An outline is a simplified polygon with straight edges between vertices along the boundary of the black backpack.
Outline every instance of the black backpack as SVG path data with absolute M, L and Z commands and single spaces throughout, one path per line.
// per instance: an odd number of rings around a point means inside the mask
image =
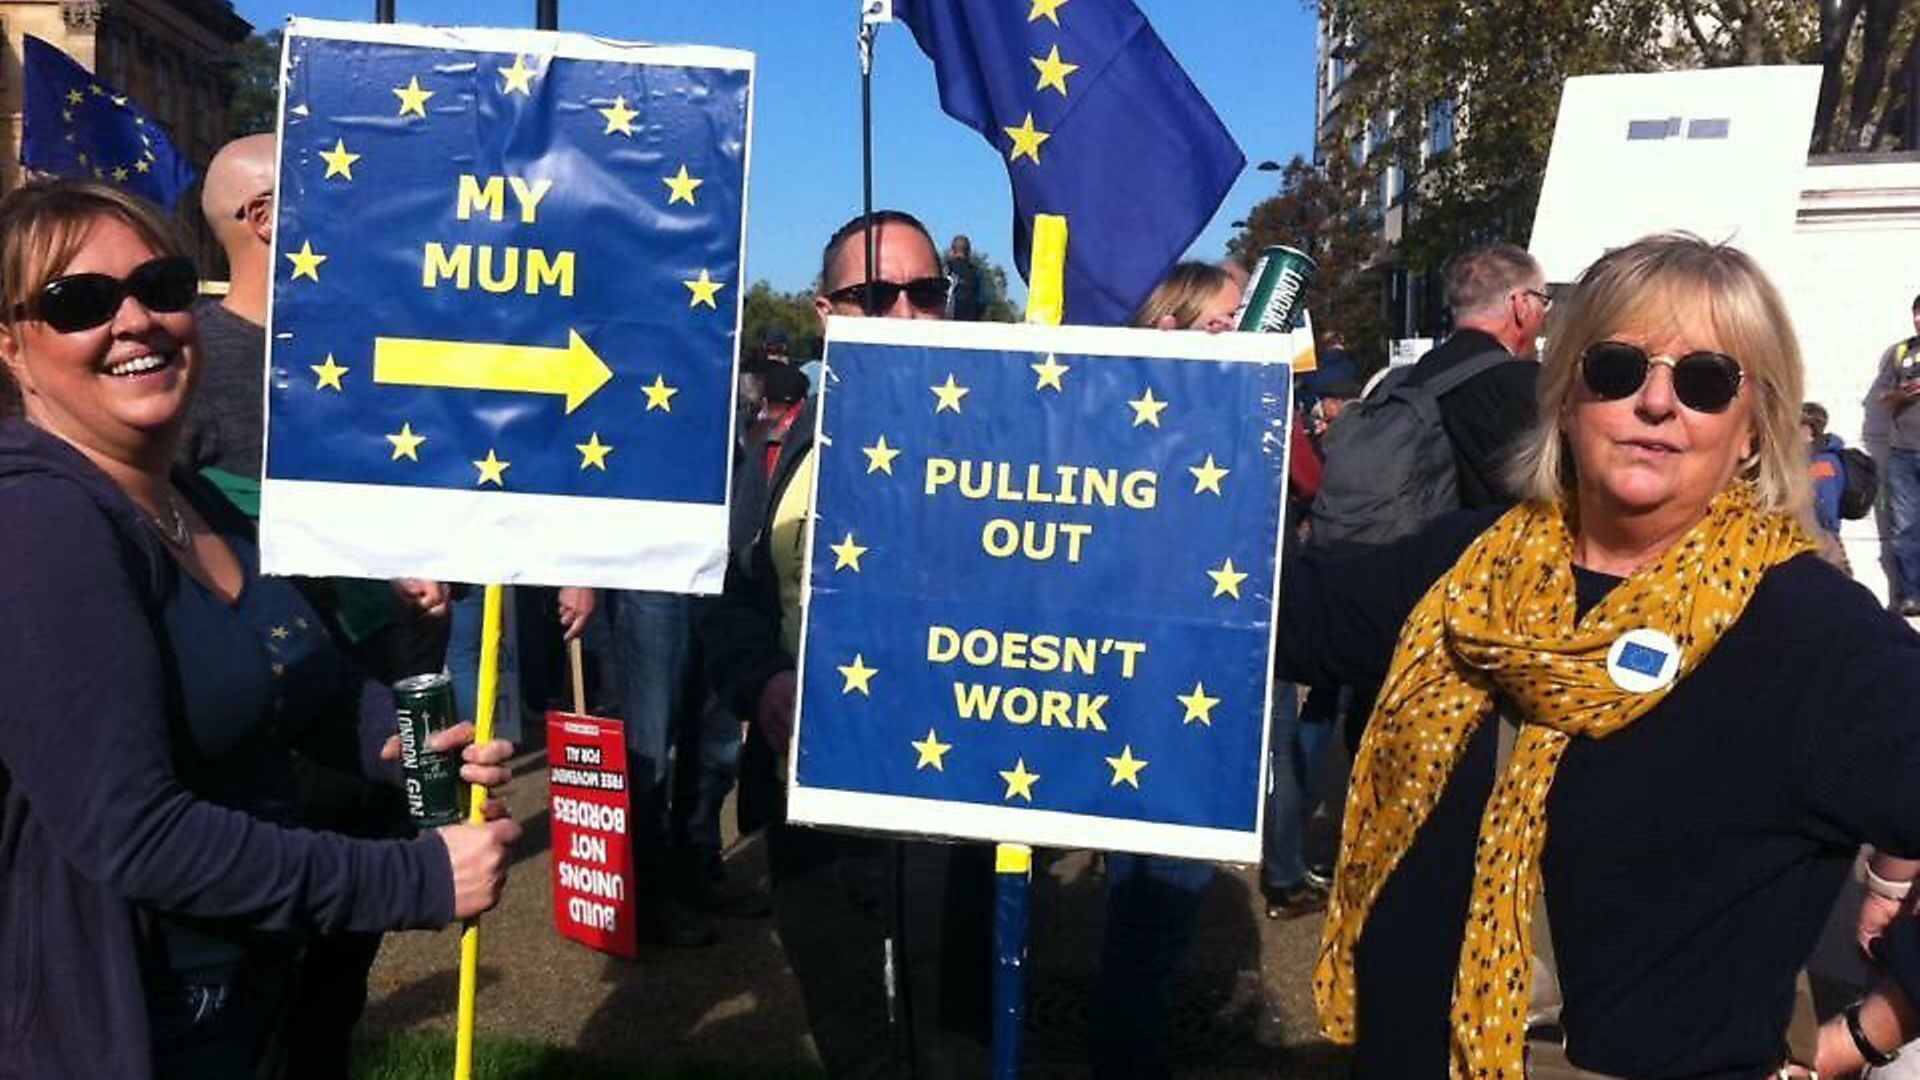
M 1411 368 L 1390 373 L 1366 397 L 1348 406 L 1329 428 L 1324 441 L 1325 466 L 1320 490 L 1311 507 L 1312 543 L 1317 547 L 1386 543 L 1412 533 L 1443 514 L 1460 508 L 1455 452 L 1443 426 L 1438 401 L 1443 395 L 1494 366 L 1515 359 L 1502 349 L 1472 356 L 1417 386 L 1406 384 Z
M 1843 519 L 1854 520 L 1865 518 L 1872 512 L 1878 495 L 1878 467 L 1873 458 L 1863 450 L 1852 447 L 1843 447 L 1839 452 L 1844 481 L 1844 485 L 1840 499 L 1840 512 Z

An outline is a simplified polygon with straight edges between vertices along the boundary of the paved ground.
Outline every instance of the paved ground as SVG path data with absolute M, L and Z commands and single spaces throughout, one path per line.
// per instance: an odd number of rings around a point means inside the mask
M 483 923 L 478 1014 L 482 1031 L 543 1040 L 614 1060 L 660 1062 L 678 1060 L 756 1064 L 813 1060 L 800 1000 L 768 920 L 720 920 L 721 942 L 709 949 L 678 951 L 645 947 L 636 963 L 609 959 L 565 941 L 554 933 L 549 901 L 545 777 L 540 758 L 529 755 L 509 795 L 516 814 L 529 828 L 504 904 Z M 1310 1080 L 1338 1075 L 1339 1051 L 1315 1038 L 1306 976 L 1317 941 L 1318 918 L 1275 923 L 1266 919 L 1250 872 L 1220 874 L 1203 914 L 1202 928 L 1175 989 L 1167 1052 L 1179 1076 L 1200 1078 L 1295 1077 Z M 1062 1078 L 1082 1075 L 1085 1011 L 1102 921 L 1101 884 L 1090 856 L 1078 852 L 1053 859 L 1036 888 L 1026 1074 Z M 373 975 L 373 996 L 363 1028 L 368 1034 L 403 1029 L 452 1033 L 457 981 L 457 936 L 450 932 L 391 936 Z M 728 862 L 736 874 L 763 874 L 761 848 L 750 840 L 735 845 Z

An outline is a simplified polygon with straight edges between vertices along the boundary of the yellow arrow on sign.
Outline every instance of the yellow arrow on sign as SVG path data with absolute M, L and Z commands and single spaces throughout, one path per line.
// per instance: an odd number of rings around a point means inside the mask
M 613 372 L 576 332 L 571 330 L 566 348 L 424 339 L 377 337 L 374 345 L 373 378 L 376 383 L 448 388 L 559 395 L 566 397 L 566 413 L 574 412 L 613 377 Z

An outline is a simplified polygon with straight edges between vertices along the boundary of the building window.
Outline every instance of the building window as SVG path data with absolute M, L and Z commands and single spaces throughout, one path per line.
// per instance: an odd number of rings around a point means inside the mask
M 1630 120 L 1627 135 L 1628 141 L 1662 140 L 1671 137 L 1678 137 L 1683 129 L 1683 120 L 1677 116 L 1667 118 L 1643 120 Z
M 214 111 L 211 105 L 210 77 L 195 77 L 190 80 L 191 90 L 191 122 L 193 132 L 203 146 L 210 146 L 214 138 L 213 125 Z
M 1427 156 L 1432 157 L 1446 152 L 1454 146 L 1456 138 L 1456 105 L 1452 98 L 1446 98 L 1433 103 L 1427 110 L 1425 147 Z
M 172 58 L 167 56 L 156 57 L 150 68 L 153 84 L 154 113 L 162 123 L 172 127 L 174 118 L 175 84 L 176 67 Z
M 100 66 L 102 76 L 114 87 L 122 92 L 128 92 L 129 85 L 127 77 L 127 52 L 125 36 L 119 32 L 109 31 L 101 35 L 104 48 L 104 61 Z

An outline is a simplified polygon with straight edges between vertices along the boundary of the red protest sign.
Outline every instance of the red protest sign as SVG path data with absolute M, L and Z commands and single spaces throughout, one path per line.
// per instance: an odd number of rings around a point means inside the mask
M 637 955 L 627 762 L 623 723 L 617 720 L 554 712 L 547 718 L 553 879 L 553 909 L 558 933 L 593 949 L 630 959 Z

